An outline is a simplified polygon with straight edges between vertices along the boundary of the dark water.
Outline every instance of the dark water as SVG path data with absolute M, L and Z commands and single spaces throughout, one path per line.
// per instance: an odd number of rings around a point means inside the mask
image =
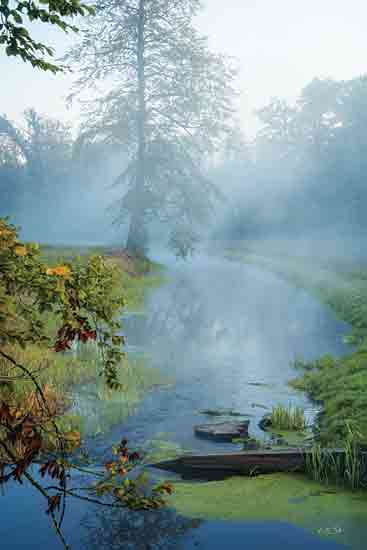
M 331 312 L 303 291 L 293 288 L 275 276 L 257 269 L 230 262 L 208 258 L 171 267 L 167 284 L 151 293 L 145 315 L 130 313 L 124 320 L 123 330 L 127 335 L 131 353 L 149 353 L 154 366 L 176 379 L 175 386 L 153 390 L 122 425 L 90 442 L 98 462 L 108 455 L 111 444 L 125 436 L 134 448 L 163 434 L 172 442 L 182 447 L 199 451 L 237 449 L 233 444 L 215 444 L 194 438 L 192 426 L 209 420 L 200 411 L 204 409 L 233 409 L 249 416 L 251 433 L 261 435 L 257 423 L 268 409 L 279 403 L 303 406 L 311 419 L 316 412 L 307 399 L 287 386 L 287 381 L 296 375 L 291 362 L 297 358 L 311 359 L 326 353 L 341 355 L 349 351 L 342 342 L 342 336 L 348 333 L 348 327 L 335 319 Z M 179 517 L 171 510 L 154 513 L 125 513 L 121 516 L 70 500 L 65 521 L 65 534 L 75 550 L 90 548 L 156 549 L 160 548 L 211 549 L 313 548 L 317 550 L 343 548 L 342 544 L 315 536 L 297 527 L 277 522 L 243 522 L 195 521 Z M 37 508 L 42 499 L 27 487 L 13 486 L 0 501 L 0 550 L 23 549 L 55 549 L 61 547 L 45 514 Z

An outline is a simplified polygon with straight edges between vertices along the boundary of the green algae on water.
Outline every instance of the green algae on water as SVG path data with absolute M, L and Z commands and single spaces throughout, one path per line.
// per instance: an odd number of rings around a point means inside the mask
M 203 483 L 191 483 L 183 482 L 175 483 L 175 491 L 169 498 L 168 503 L 174 507 L 177 512 L 185 516 L 203 519 L 238 521 L 277 521 L 288 522 L 306 528 L 316 534 L 335 537 L 340 543 L 352 544 L 351 548 L 362 549 L 358 542 L 365 539 L 367 535 L 367 528 L 365 520 L 367 516 L 367 494 L 363 492 L 353 492 L 325 486 L 309 480 L 306 476 L 289 474 L 272 474 L 252 478 L 234 477 L 222 481 Z M 357 525 L 359 530 L 357 538 L 356 531 Z

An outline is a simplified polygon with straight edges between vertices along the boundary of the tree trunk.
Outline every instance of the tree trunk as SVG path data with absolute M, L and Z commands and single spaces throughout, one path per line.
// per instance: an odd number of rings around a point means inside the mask
M 146 229 L 143 218 L 137 210 L 131 214 L 128 235 L 126 245 L 126 249 L 133 254 L 142 255 L 146 254 L 147 238 L 147 234 Z
M 145 184 L 146 126 L 146 111 L 145 88 L 145 62 L 144 58 L 145 38 L 145 0 L 139 0 L 138 27 L 137 59 L 138 73 L 138 107 L 137 128 L 138 140 L 137 163 L 137 170 L 134 194 L 135 198 L 133 209 L 130 215 L 130 222 L 126 248 L 133 252 L 144 253 L 147 245 L 147 234 L 145 226 L 145 209 L 144 198 Z

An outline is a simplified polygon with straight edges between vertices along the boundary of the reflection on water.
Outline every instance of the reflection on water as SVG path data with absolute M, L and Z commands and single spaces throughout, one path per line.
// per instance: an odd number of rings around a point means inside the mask
M 331 312 L 314 300 L 304 291 L 293 288 L 275 276 L 255 268 L 211 259 L 204 262 L 192 262 L 174 270 L 168 284 L 153 293 L 145 315 L 128 315 L 123 321 L 129 344 L 135 348 L 149 352 L 153 365 L 170 374 L 174 373 L 177 382 L 175 390 L 160 390 L 146 399 L 135 416 L 124 425 L 124 431 L 138 443 L 145 438 L 153 437 L 155 432 L 170 432 L 173 440 L 187 447 L 200 450 L 216 449 L 218 444 L 194 439 L 192 426 L 208 419 L 198 412 L 207 409 L 231 409 L 250 416 L 250 432 L 258 436 L 262 435 L 258 423 L 265 411 L 280 402 L 303 406 L 308 416 L 313 417 L 315 410 L 305 397 L 288 387 L 287 381 L 297 375 L 291 363 L 297 358 L 315 358 L 328 352 L 340 355 L 349 351 L 342 341 L 342 336 L 349 331 L 347 325 L 335 319 Z M 222 444 L 221 448 L 233 449 L 233 445 Z
M 182 447 L 201 451 L 218 449 L 218 444 L 193 438 L 193 426 L 207 419 L 200 410 L 222 408 L 235 410 L 250 416 L 250 432 L 259 435 L 258 422 L 266 409 L 281 402 L 304 406 L 310 418 L 315 413 L 306 398 L 288 388 L 287 380 L 295 375 L 291 362 L 296 358 L 313 358 L 328 352 L 342 354 L 348 352 L 341 339 L 348 330 L 345 324 L 336 320 L 329 311 L 301 290 L 292 288 L 275 276 L 256 269 L 229 262 L 207 259 L 172 268 L 167 284 L 152 293 L 145 315 L 126 315 L 123 329 L 128 337 L 129 349 L 134 353 L 150 353 L 153 365 L 176 378 L 175 388 L 160 388 L 151 392 L 124 423 L 109 434 L 102 434 L 90 442 L 98 459 L 105 459 L 112 443 L 126 436 L 132 448 L 158 437 L 159 432 L 169 434 L 170 441 Z M 71 502 L 66 515 L 65 531 L 75 550 L 99 548 L 113 549 L 198 548 L 208 549 L 224 548 L 297 548 L 334 549 L 343 547 L 335 542 L 314 537 L 299 528 L 277 523 L 255 524 L 244 523 L 234 524 L 212 521 L 201 524 L 179 518 L 171 511 L 148 514 L 137 513 L 121 516 L 92 508 L 86 509 L 84 504 Z M 42 548 L 52 550 L 60 547 L 59 541 L 54 538 L 46 516 L 38 511 L 39 497 L 24 487 L 13 486 L 1 501 L 0 537 L 2 550 Z M 220 450 L 237 448 L 230 444 L 220 444 Z M 88 410 L 90 403 L 80 403 L 81 410 Z
M 88 514 L 83 521 L 83 526 L 85 530 L 84 544 L 85 550 L 108 550 L 124 548 L 126 550 L 171 550 L 182 548 L 182 540 L 189 531 L 198 528 L 202 522 L 198 520 L 181 517 L 177 515 L 171 510 L 165 510 L 136 513 L 116 510 L 106 512 L 99 509 L 95 514 Z

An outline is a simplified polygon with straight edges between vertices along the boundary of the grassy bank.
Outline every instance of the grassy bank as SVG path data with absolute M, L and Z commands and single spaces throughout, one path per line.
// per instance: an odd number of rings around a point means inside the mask
M 161 285 L 164 279 L 164 273 L 163 266 L 144 257 L 134 257 L 124 252 L 117 249 L 104 248 L 95 248 L 65 247 L 59 246 L 55 247 L 45 246 L 41 248 L 43 260 L 51 266 L 59 264 L 65 261 L 85 261 L 88 256 L 95 255 L 103 255 L 108 261 L 112 265 L 118 268 L 119 278 L 116 288 L 116 293 L 123 293 L 126 301 L 126 308 L 130 310 L 139 310 L 143 309 L 146 292 L 150 289 Z
M 140 400 L 146 391 L 162 382 L 160 373 L 156 369 L 152 369 L 145 358 L 137 359 L 126 358 L 120 370 L 120 380 L 124 387 L 124 392 L 103 391 L 98 374 L 99 360 L 96 345 L 81 344 L 80 353 L 56 353 L 45 345 L 41 346 L 31 345 L 23 349 L 16 345 L 9 345 L 7 351 L 18 363 L 26 365 L 30 370 L 36 373 L 40 384 L 44 389 L 50 408 L 54 411 L 59 423 L 66 429 L 79 430 L 85 435 L 101 431 L 101 425 L 104 430 L 127 417 L 133 404 Z M 144 258 L 135 258 L 117 250 L 108 250 L 71 247 L 54 247 L 46 246 L 41 248 L 42 259 L 50 266 L 62 264 L 68 261 L 85 262 L 88 257 L 96 254 L 105 256 L 110 264 L 116 266 L 116 294 L 124 294 L 127 310 L 142 310 L 147 291 L 161 284 L 163 280 L 163 267 Z M 97 381 L 97 399 L 103 411 L 101 424 L 86 422 L 82 412 L 73 405 L 73 389 L 95 385 Z M 13 404 L 20 407 L 34 399 L 34 392 L 27 381 L 17 380 L 11 383 L 2 383 L 0 377 L 0 399 L 5 398 Z M 52 339 L 55 335 L 58 321 L 55 315 L 47 313 L 47 332 Z M 7 376 L 11 375 L 11 367 L 4 359 L 0 364 L 0 375 Z
M 318 260 L 274 254 L 262 255 L 238 247 L 226 250 L 226 257 L 239 261 L 259 266 L 275 273 L 294 285 L 305 289 L 320 301 L 331 308 L 337 317 L 351 325 L 353 333 L 347 339 L 357 347 L 345 358 L 326 356 L 311 362 L 296 361 L 301 376 L 290 383 L 296 388 L 307 393 L 315 401 L 324 407 L 318 423 L 320 441 L 326 444 L 339 444 L 344 443 L 350 428 L 361 441 L 367 441 L 367 352 L 366 344 L 367 328 L 367 267 L 359 263 L 343 262 L 339 260 Z

